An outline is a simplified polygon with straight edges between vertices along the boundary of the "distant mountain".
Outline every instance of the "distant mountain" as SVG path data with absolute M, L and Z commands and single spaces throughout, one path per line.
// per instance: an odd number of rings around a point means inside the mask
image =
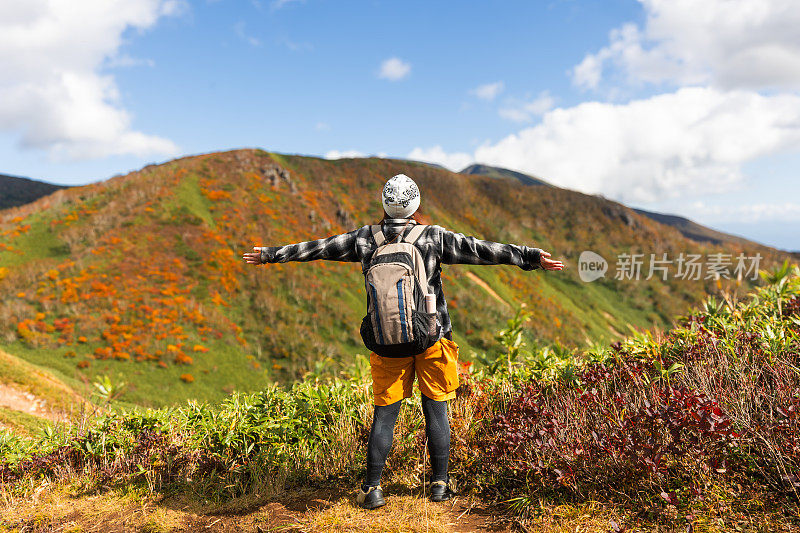
M 66 187 L 67 186 L 53 184 L 27 178 L 4 175 L 0 174 L 0 209 L 4 209 L 23 205 L 34 201 Z
M 409 159 L 398 159 L 401 160 L 407 161 L 410 163 L 424 165 L 443 170 L 448 170 L 443 166 L 437 163 L 421 161 L 417 160 Z
M 686 238 L 699 243 L 706 243 L 715 245 L 726 244 L 741 246 L 763 246 L 760 244 L 742 237 L 721 232 L 701 225 L 684 217 L 675 215 L 652 212 L 641 209 L 631 208 L 635 212 L 662 224 L 673 227 L 682 233 Z M 553 186 L 537 177 L 530 176 L 523 173 L 502 168 L 479 164 L 473 164 L 459 172 L 463 174 L 480 175 L 492 177 L 499 177 L 514 178 L 526 185 L 540 185 Z M 798 257 L 798 252 L 790 252 L 793 256 Z
M 752 245 L 756 244 L 754 241 L 748 240 L 742 237 L 721 232 L 701 225 L 686 218 L 675 215 L 652 212 L 634 208 L 634 211 L 656 221 L 676 228 L 686 237 L 697 242 L 705 242 L 713 244 L 721 244 Z
M 503 168 L 480 164 L 473 164 L 459 171 L 461 174 L 476 175 L 480 175 L 499 178 L 512 178 L 517 180 L 525 185 L 538 186 L 553 186 L 542 179 L 519 172 Z

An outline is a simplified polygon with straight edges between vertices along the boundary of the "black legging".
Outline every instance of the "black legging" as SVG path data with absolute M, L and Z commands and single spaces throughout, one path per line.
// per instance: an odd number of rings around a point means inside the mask
M 426 433 L 432 470 L 431 481 L 449 480 L 447 474 L 450 443 L 450 428 L 447 410 L 447 401 L 435 401 L 422 394 L 422 407 L 426 424 Z M 380 484 L 380 478 L 387 457 L 391 449 L 393 437 L 393 430 L 399 413 L 402 399 L 388 406 L 375 406 L 373 422 L 371 428 L 367 451 L 367 471 L 366 480 L 362 488 L 366 491 L 369 486 L 376 486 Z

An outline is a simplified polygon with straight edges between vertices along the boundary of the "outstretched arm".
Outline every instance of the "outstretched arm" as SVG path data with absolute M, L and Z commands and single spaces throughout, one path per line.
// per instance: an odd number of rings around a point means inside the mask
M 541 268 L 548 270 L 559 270 L 563 269 L 563 263 L 549 259 L 551 254 L 538 248 L 481 240 L 474 237 L 468 237 L 463 234 L 441 229 L 441 262 L 447 264 L 480 264 L 487 265 L 504 264 L 515 265 L 525 270 Z
M 244 259 L 248 264 L 279 263 L 291 261 L 309 261 L 321 259 L 339 261 L 359 261 L 356 243 L 358 229 L 350 232 L 321 239 L 274 247 L 255 247 L 253 252 L 243 254 Z

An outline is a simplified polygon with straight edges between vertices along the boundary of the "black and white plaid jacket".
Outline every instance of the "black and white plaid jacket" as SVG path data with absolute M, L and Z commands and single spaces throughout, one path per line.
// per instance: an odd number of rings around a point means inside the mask
M 531 247 L 480 240 L 447 230 L 437 225 L 431 225 L 415 243 L 424 258 L 429 284 L 437 296 L 437 314 L 442 327 L 441 334 L 450 338 L 452 327 L 441 282 L 441 264 L 472 264 L 487 265 L 504 264 L 515 265 L 527 271 L 540 268 L 540 249 Z M 361 262 L 363 272 L 368 268 L 370 259 L 377 247 L 368 224 L 352 231 L 317 240 L 275 247 L 262 247 L 261 252 L 261 263 L 281 263 L 291 261 L 310 261 L 319 259 L 350 262 Z M 417 223 L 412 219 L 384 219 L 383 230 L 388 241 L 392 241 L 409 221 L 404 236 Z

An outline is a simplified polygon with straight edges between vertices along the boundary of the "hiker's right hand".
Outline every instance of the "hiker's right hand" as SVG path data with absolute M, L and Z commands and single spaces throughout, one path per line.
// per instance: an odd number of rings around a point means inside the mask
M 253 247 L 254 252 L 244 253 L 243 257 L 246 263 L 251 264 L 261 264 L 261 247 Z
M 550 259 L 551 253 L 544 251 L 540 251 L 540 264 L 544 270 L 563 270 L 563 262 Z

